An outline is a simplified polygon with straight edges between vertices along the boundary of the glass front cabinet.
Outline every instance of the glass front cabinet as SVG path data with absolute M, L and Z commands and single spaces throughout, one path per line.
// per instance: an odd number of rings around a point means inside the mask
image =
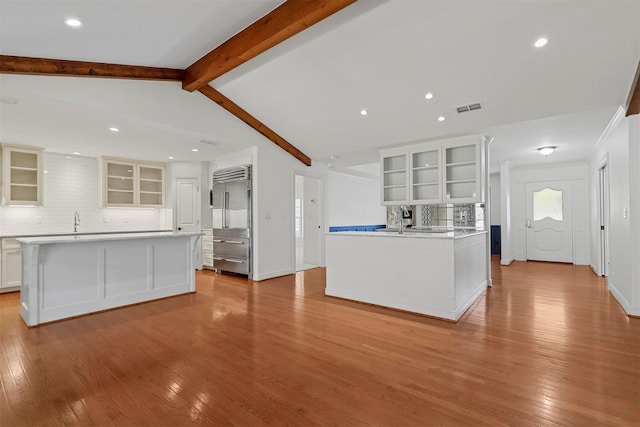
M 383 205 L 401 205 L 406 204 L 417 205 L 447 203 L 475 203 L 484 201 L 484 194 L 482 185 L 484 162 L 481 138 L 476 135 L 444 141 L 426 143 L 401 149 L 385 150 L 380 151 L 381 175 L 381 200 Z
M 42 149 L 29 147 L 11 146 L 2 146 L 2 193 L 3 204 L 8 205 L 30 205 L 41 206 L 43 202 L 43 180 Z
M 160 207 L 164 205 L 164 177 L 165 169 L 163 164 L 137 163 L 133 161 L 121 159 L 102 158 L 102 206 L 141 207 Z
M 408 204 L 409 199 L 408 184 L 408 153 L 404 150 L 389 150 L 381 153 L 381 197 L 382 205 L 399 205 Z

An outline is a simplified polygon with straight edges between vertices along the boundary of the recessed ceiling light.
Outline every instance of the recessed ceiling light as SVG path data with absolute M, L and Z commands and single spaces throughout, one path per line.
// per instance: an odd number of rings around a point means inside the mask
M 362 109 L 360 112 L 360 114 L 364 116 L 367 115 L 367 111 L 366 109 Z
M 168 159 L 173 160 L 174 158 L 174 156 L 169 156 Z
M 68 18 L 64 21 L 67 26 L 72 27 L 78 27 L 82 26 L 82 22 L 78 19 L 76 18 Z
M 80 155 L 82 153 L 78 152 L 73 152 L 72 154 L 76 155 Z
M 534 45 L 536 48 L 540 48 L 545 46 L 547 45 L 549 41 L 547 38 L 543 37 L 541 37 L 535 41 Z
M 429 100 L 433 98 L 434 94 L 433 96 L 433 93 L 430 92 L 426 94 L 425 97 L 425 98 Z
M 445 118 L 444 116 L 440 116 L 436 119 L 440 122 L 442 122 L 446 119 Z
M 48 174 L 48 170 L 44 170 L 44 173 L 47 174 Z
M 110 127 L 109 130 L 112 132 L 119 132 L 119 128 L 114 127 Z
M 192 148 L 191 152 L 192 151 L 193 152 L 197 152 L 200 151 L 196 148 Z
M 537 150 L 540 154 L 545 156 L 545 157 L 549 155 L 553 152 L 554 152 L 557 147 L 555 146 L 543 146 L 545 147 L 541 147 L 537 148 Z

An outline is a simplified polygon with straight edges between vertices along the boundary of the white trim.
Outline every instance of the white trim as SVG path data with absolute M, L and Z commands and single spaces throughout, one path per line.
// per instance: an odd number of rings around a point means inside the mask
M 294 269 L 288 268 L 290 269 L 286 269 L 269 273 L 258 275 L 257 277 L 254 273 L 253 281 L 260 281 L 269 279 L 288 275 L 295 274 L 295 267 Z
M 607 139 L 612 130 L 616 127 L 620 120 L 622 120 L 625 116 L 625 109 L 623 106 L 619 106 L 611 119 L 592 148 L 591 153 L 594 154 L 598 152 L 604 143 Z
M 613 286 L 609 283 L 608 289 L 609 291 L 617 301 L 620 305 L 627 315 L 636 316 L 640 316 L 640 310 L 634 310 L 631 303 Z
M 510 259 L 501 259 L 500 264 L 504 266 L 508 266 L 515 260 L 512 258 L 508 258 Z

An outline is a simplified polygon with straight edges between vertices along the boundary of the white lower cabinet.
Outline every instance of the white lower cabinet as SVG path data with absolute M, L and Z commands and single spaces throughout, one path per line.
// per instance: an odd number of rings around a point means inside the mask
M 202 263 L 204 268 L 213 269 L 213 229 L 203 229 L 202 244 Z
M 6 238 L 2 240 L 2 245 L 0 269 L 0 291 L 18 290 L 21 285 L 22 277 L 22 252 L 19 244 L 14 238 Z

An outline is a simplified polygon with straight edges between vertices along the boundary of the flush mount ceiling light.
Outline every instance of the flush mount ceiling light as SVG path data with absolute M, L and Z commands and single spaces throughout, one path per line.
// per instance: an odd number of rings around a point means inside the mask
M 67 26 L 76 28 L 82 26 L 82 23 L 79 19 L 75 18 L 66 18 L 64 22 Z
M 548 44 L 549 40 L 545 37 L 540 37 L 542 38 L 538 38 L 535 42 L 534 45 L 536 48 L 540 48 L 545 46 Z
M 109 129 L 110 131 L 116 133 L 114 132 L 119 132 L 119 128 L 114 127 L 110 127 Z
M 362 109 L 360 112 L 360 114 L 364 116 L 367 115 L 367 111 L 366 109 Z
M 429 92 L 430 93 L 426 93 L 425 98 L 428 100 L 432 99 L 434 97 L 433 93 Z
M 445 117 L 444 116 L 440 116 L 436 119 L 440 122 L 441 122 L 445 121 Z
M 541 147 L 537 148 L 537 151 L 542 155 L 547 156 L 554 152 L 557 147 L 555 146 L 543 146 L 545 147 Z

